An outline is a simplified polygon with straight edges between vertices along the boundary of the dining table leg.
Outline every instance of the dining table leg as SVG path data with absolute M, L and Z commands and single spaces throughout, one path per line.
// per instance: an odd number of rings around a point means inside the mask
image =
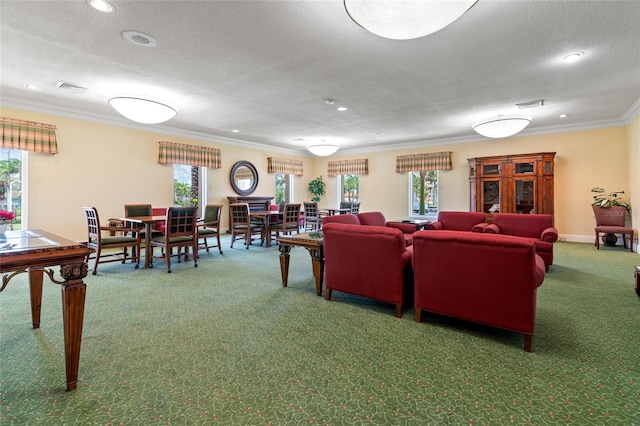
M 153 223 L 149 222 L 145 224 L 145 259 L 144 268 L 153 268 L 152 259 L 151 243 L 150 242 L 152 235 L 152 229 Z

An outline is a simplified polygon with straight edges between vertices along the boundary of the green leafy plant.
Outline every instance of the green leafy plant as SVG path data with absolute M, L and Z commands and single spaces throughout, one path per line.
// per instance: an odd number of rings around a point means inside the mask
M 326 190 L 326 184 L 322 180 L 322 175 L 309 182 L 308 187 L 308 192 L 314 196 L 311 201 L 315 202 L 319 202 L 325 194 Z
M 629 212 L 630 208 L 628 203 L 624 201 L 620 196 L 620 194 L 625 194 L 624 190 L 617 191 L 607 192 L 602 188 L 596 187 L 591 189 L 591 193 L 592 192 L 597 194 L 593 196 L 594 200 L 592 204 L 604 208 L 608 208 L 616 206 L 620 206 L 625 207 Z

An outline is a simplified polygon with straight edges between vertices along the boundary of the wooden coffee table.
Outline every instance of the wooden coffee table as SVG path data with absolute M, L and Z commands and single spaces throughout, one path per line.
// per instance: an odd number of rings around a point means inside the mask
M 309 253 L 311 257 L 313 273 L 315 278 L 316 294 L 321 297 L 324 271 L 323 236 L 321 232 L 311 232 L 307 233 L 278 237 L 277 241 L 279 245 L 281 274 L 283 287 L 287 287 L 289 266 L 289 257 L 291 249 L 296 246 L 305 248 Z
M 400 219 L 396 220 L 389 221 L 386 223 L 392 223 L 409 224 L 414 226 L 416 231 L 425 229 L 426 225 L 432 222 L 430 221 L 432 220 L 422 219 L 406 219 L 408 220 L 403 219 Z

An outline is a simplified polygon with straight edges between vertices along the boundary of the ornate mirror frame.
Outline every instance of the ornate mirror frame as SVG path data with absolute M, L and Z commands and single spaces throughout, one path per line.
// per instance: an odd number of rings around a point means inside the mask
M 257 170 L 253 164 L 247 161 L 238 161 L 232 166 L 230 174 L 230 182 L 233 189 L 238 195 L 245 196 L 251 195 L 256 189 L 258 184 L 258 174 Z M 252 176 L 252 180 L 248 188 L 242 189 L 239 184 L 239 179 L 240 173 L 247 173 L 247 170 Z

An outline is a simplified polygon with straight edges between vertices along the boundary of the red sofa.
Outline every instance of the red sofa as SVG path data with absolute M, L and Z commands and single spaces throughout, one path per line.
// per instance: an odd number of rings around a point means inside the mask
M 528 214 L 506 213 L 494 213 L 492 224 L 486 227 L 483 232 L 488 233 L 508 235 L 523 237 L 531 239 L 535 243 L 536 252 L 544 260 L 546 271 L 553 263 L 553 244 L 558 238 L 558 232 L 553 224 L 553 216 L 546 214 Z
M 396 317 L 402 317 L 402 306 L 411 294 L 413 277 L 411 261 L 413 248 L 406 246 L 403 234 L 400 230 L 388 227 L 335 223 L 326 223 L 323 227 L 323 242 L 325 265 L 326 300 L 330 300 L 333 290 L 349 293 L 396 305 Z
M 542 284 L 545 274 L 544 262 L 536 253 L 533 240 L 512 236 L 453 231 L 438 231 L 427 230 L 417 232 L 414 236 L 413 251 L 415 321 L 420 322 L 423 310 L 525 334 L 524 350 L 530 352 L 535 322 L 537 288 Z
M 326 224 L 331 223 L 336 223 L 356 225 L 360 225 L 360 222 L 358 218 L 355 214 L 341 214 L 339 215 L 325 216 L 322 223 L 323 229 Z
M 402 232 L 405 238 L 406 245 L 409 246 L 412 244 L 413 234 L 415 230 L 415 225 L 408 223 L 402 223 L 398 222 L 388 223 L 383 213 L 379 212 L 365 212 L 357 214 L 357 216 L 361 225 L 375 226 L 390 227 L 398 229 Z
M 486 223 L 486 214 L 483 212 L 446 211 L 445 211 L 438 212 L 438 220 L 430 223 L 426 225 L 425 229 L 432 230 L 451 230 L 458 231 L 483 232 L 488 223 Z

